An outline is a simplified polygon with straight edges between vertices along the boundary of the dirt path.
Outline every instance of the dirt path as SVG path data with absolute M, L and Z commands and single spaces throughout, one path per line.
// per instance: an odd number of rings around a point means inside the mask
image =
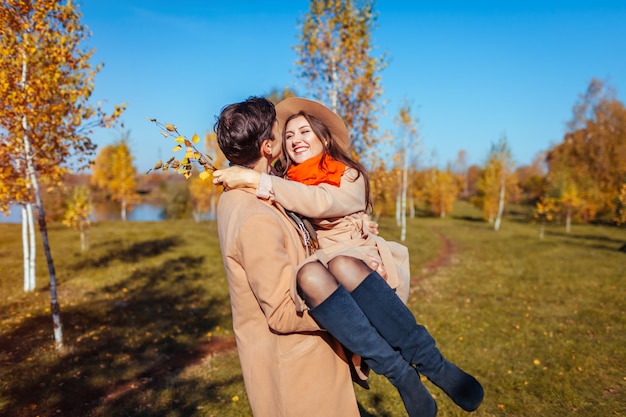
M 436 257 L 427 264 L 425 268 L 423 268 L 420 275 L 413 276 L 411 279 L 411 284 L 421 280 L 422 280 L 436 272 L 440 268 L 450 265 L 456 253 L 456 248 L 453 242 L 449 238 L 444 235 L 437 229 L 433 228 L 433 232 L 437 235 L 442 243 L 442 246 Z

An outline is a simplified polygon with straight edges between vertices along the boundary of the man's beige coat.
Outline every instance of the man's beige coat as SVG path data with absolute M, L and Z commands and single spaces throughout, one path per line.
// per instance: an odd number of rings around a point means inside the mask
M 305 253 L 297 232 L 281 208 L 268 201 L 258 199 L 253 190 L 235 189 L 223 193 L 219 201 L 217 214 L 219 239 L 229 286 L 235 336 L 247 394 L 255 417 L 359 417 L 359 413 L 349 368 L 341 346 L 317 325 L 307 312 L 297 313 L 290 291 L 295 267 L 305 258 Z

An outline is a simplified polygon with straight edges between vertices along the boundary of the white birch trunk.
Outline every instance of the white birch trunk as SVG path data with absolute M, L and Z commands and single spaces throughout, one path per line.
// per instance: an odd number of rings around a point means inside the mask
M 121 201 L 121 219 L 122 221 L 126 221 L 127 210 L 126 209 L 126 199 L 124 196 Z
M 28 175 L 32 185 L 36 200 L 38 209 L 39 226 L 50 276 L 50 286 L 51 308 L 53 323 L 53 330 L 56 350 L 59 351 L 63 349 L 63 339 L 62 326 L 60 314 L 60 307 L 57 296 L 56 275 L 49 244 L 45 215 L 42 203 L 37 176 L 32 161 L 32 153 L 30 149 L 30 143 L 26 132 L 23 137 L 25 148 L 25 153 L 27 156 L 27 165 Z M 26 117 L 24 115 L 23 120 L 24 130 L 27 131 Z
M 440 193 L 440 197 L 439 201 L 440 205 L 440 218 L 445 218 L 446 214 L 445 210 L 444 197 L 443 183 L 440 183 L 439 191 Z
M 566 233 L 568 233 L 568 235 L 571 231 L 571 209 L 568 208 L 566 216 Z
M 23 258 L 24 291 L 25 292 L 29 292 L 35 289 L 31 287 L 30 270 L 30 264 L 29 260 L 30 254 L 29 249 L 28 226 L 28 222 L 29 220 L 27 216 L 26 205 L 21 205 L 22 229 L 22 236 Z
M 84 223 L 81 219 L 79 226 L 80 237 L 81 243 L 81 250 L 86 252 L 89 248 L 89 229 L 84 226 Z
M 26 210 L 28 218 L 28 234 L 30 243 L 29 246 L 29 272 L 30 286 L 33 291 L 36 287 L 36 239 L 34 223 L 33 205 L 29 203 L 26 207 Z
M 86 244 L 85 233 L 81 225 L 80 230 L 80 237 L 81 247 L 81 251 L 85 251 L 86 249 Z
M 400 227 L 401 225 L 401 191 L 399 187 L 398 192 L 396 198 L 396 206 L 395 214 L 397 226 Z
M 406 206 L 407 202 L 408 182 L 408 149 L 406 149 L 406 141 L 405 144 L 405 149 L 403 165 L 402 187 L 401 198 L 401 210 L 400 214 L 401 218 L 401 241 L 405 241 L 406 237 Z
M 45 214 L 37 177 L 33 162 L 33 154 L 28 134 L 29 128 L 26 115 L 22 115 L 23 140 L 24 146 L 24 154 L 26 162 L 27 175 L 33 190 L 38 211 L 39 229 L 41 234 L 44 251 L 48 266 L 50 282 L 51 311 L 53 323 L 53 331 L 56 351 L 61 351 L 63 348 L 63 339 L 62 326 L 60 314 L 60 306 L 57 295 L 56 274 L 49 244 Z M 24 50 L 23 53 L 21 85 L 24 89 L 26 85 L 27 63 Z
M 505 196 L 505 182 L 504 177 L 503 175 L 501 182 L 499 200 L 498 206 L 498 210 L 495 221 L 494 226 L 494 230 L 497 231 L 499 230 L 503 213 Z

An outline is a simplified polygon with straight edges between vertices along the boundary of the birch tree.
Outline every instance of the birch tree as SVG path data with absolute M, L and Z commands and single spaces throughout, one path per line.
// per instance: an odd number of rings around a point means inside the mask
M 508 195 L 512 193 L 517 184 L 514 173 L 514 165 L 510 149 L 505 135 L 502 135 L 497 143 L 493 144 L 490 151 L 487 162 L 477 185 L 479 193 L 481 197 L 479 201 L 483 209 L 484 217 L 494 224 L 494 230 L 498 231 L 500 227 L 504 210 Z
M 325 104 L 342 117 L 349 129 L 353 153 L 359 159 L 378 142 L 374 133 L 378 129 L 376 113 L 378 99 L 382 93 L 380 72 L 387 66 L 385 55 L 375 56 L 372 35 L 377 17 L 373 0 L 310 0 L 310 8 L 300 25 L 301 33 L 298 39 L 301 43 L 294 48 L 297 54 L 297 76 L 304 81 L 309 96 Z
M 453 204 L 459 193 L 459 186 L 454 175 L 450 168 L 444 171 L 434 168 L 430 168 L 423 187 L 422 195 L 427 208 L 431 214 L 443 218 L 452 211 Z
M 465 198 L 468 196 L 469 180 L 468 176 L 467 155 L 467 151 L 463 150 L 458 151 L 456 160 L 455 160 L 453 172 L 457 175 L 462 179 L 461 184 L 461 196 Z
M 417 120 L 412 116 L 410 104 L 408 102 L 402 105 L 397 116 L 396 121 L 399 131 L 398 152 L 401 172 L 399 192 L 399 211 L 401 234 L 401 241 L 405 241 L 406 237 L 406 222 L 407 200 L 409 185 L 409 170 L 412 162 L 417 155 L 417 150 L 419 143 Z
M 626 224 L 626 179 L 620 188 L 620 192 L 618 196 L 618 201 L 616 213 L 614 221 L 619 225 Z
M 545 197 L 536 203 L 536 209 L 535 207 L 534 217 L 540 221 L 540 225 L 539 238 L 543 240 L 545 233 L 545 227 L 546 223 L 552 221 L 554 218 L 557 204 L 555 199 L 549 197 Z
M 38 215 L 38 223 L 50 279 L 51 312 L 56 349 L 63 349 L 63 337 L 55 268 L 51 253 L 44 207 L 42 202 L 40 185 L 43 180 L 53 186 L 67 170 L 65 166 L 72 156 L 78 166 L 89 160 L 95 148 L 88 136 L 96 126 L 110 126 L 119 116 L 124 108 L 118 105 L 110 115 L 89 102 L 95 75 L 101 67 L 93 68 L 90 62 L 93 51 L 84 51 L 80 44 L 88 35 L 87 28 L 81 24 L 79 11 L 71 1 L 37 0 L 5 0 L 0 7 L 0 22 L 3 32 L 0 38 L 0 98 L 0 132 L 2 161 L 9 159 L 4 171 L 9 171 L 10 195 L 2 197 L 6 201 L 36 204 Z
M 111 168 L 113 174 L 111 180 L 108 185 L 111 195 L 112 200 L 120 203 L 121 220 L 126 222 L 127 216 L 127 211 L 138 199 L 136 191 L 137 187 L 137 183 L 136 179 L 137 171 L 133 163 L 133 159 L 128 142 L 128 131 L 123 138 L 117 143 L 112 154 Z
M 112 145 L 108 145 L 102 148 L 98 153 L 92 168 L 92 176 L 90 180 L 91 184 L 106 193 L 106 198 L 120 204 L 120 217 L 123 222 L 127 219 L 127 211 L 138 200 L 137 191 L 137 181 L 136 179 L 137 171 L 133 163 L 133 159 L 128 142 L 130 135 L 129 130 L 121 133 L 120 139 Z
M 582 212 L 584 207 L 589 213 L 590 205 L 585 201 L 585 197 L 582 194 L 575 178 L 577 174 L 574 173 L 572 169 L 565 169 L 565 167 L 560 167 L 551 173 L 548 179 L 545 195 L 541 197 L 543 201 L 550 201 L 554 211 L 564 220 L 566 233 L 570 233 L 572 221 L 577 218 Z
M 62 223 L 67 226 L 72 228 L 80 233 L 81 250 L 86 252 L 89 248 L 89 231 L 91 224 L 90 217 L 93 211 L 90 189 L 85 185 L 74 187 L 67 201 Z

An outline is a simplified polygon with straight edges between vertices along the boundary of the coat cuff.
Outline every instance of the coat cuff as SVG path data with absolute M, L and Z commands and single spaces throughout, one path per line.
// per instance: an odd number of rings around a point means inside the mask
M 257 197 L 264 199 L 268 199 L 274 195 L 274 193 L 272 185 L 271 176 L 265 173 L 261 173 L 260 181 L 259 186 L 256 193 Z

